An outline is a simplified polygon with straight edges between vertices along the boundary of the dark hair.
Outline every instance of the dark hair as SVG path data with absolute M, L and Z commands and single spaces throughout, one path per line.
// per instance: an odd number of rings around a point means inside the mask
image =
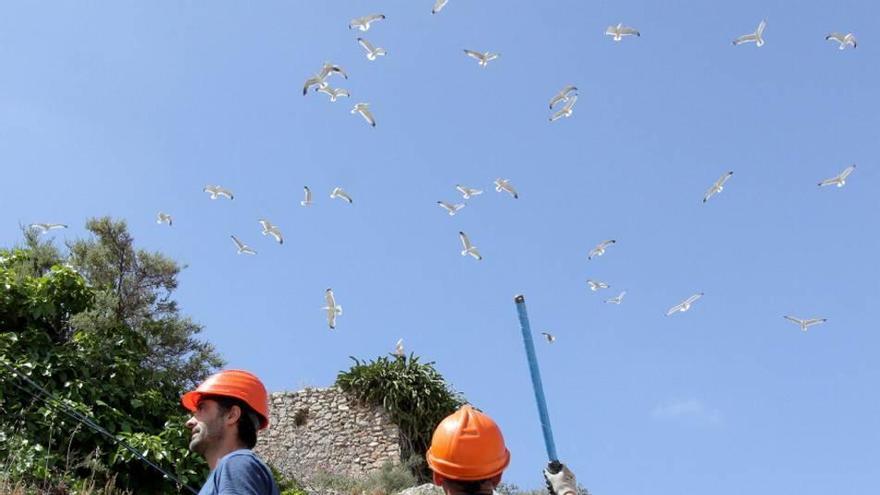
M 449 489 L 455 493 L 466 494 L 492 494 L 495 487 L 494 479 L 488 479 L 472 481 L 458 480 L 450 479 L 443 477 L 443 484 L 448 486 Z
M 213 400 L 218 404 L 221 414 L 225 414 L 234 406 L 238 406 L 242 412 L 237 424 L 238 435 L 243 444 L 249 449 L 253 449 L 257 442 L 257 431 L 261 420 L 259 414 L 257 413 L 243 401 L 237 398 L 222 396 L 208 395 L 203 398 Z

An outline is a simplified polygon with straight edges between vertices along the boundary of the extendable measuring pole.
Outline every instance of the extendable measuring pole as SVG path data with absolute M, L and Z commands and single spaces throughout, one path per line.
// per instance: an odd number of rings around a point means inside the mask
M 515 299 L 521 330 L 523 341 L 525 348 L 536 402 L 540 419 L 543 435 L 548 457 L 551 463 L 558 461 L 553 435 L 548 413 L 539 369 L 535 352 L 533 340 L 525 304 L 525 300 L 523 295 L 517 295 Z

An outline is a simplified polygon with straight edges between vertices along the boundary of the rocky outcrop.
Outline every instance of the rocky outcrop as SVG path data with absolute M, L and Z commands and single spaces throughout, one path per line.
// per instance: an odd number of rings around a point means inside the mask
M 329 474 L 357 477 L 365 475 L 381 467 L 385 462 L 400 462 L 400 431 L 381 407 L 370 407 L 358 404 L 336 387 L 321 389 L 309 388 L 296 392 L 275 393 L 270 395 L 270 428 L 260 436 L 255 451 L 284 474 L 308 484 L 314 477 Z

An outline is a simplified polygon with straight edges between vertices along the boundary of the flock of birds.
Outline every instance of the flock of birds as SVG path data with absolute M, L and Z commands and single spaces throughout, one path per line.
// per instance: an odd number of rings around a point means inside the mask
M 350 78 L 344 68 L 326 61 L 317 72 L 305 80 L 302 94 L 307 95 L 310 89 L 328 96 L 332 103 L 343 97 L 350 98 L 351 94 L 347 89 L 330 86 L 331 76 L 338 76 L 346 80 Z M 554 111 L 549 118 L 550 122 L 571 117 L 578 98 L 578 88 L 574 85 L 566 85 L 549 100 L 549 109 Z M 438 206 L 452 217 L 467 206 L 467 201 L 484 192 L 480 189 L 458 184 L 455 188 L 465 202 L 437 201 Z M 337 303 L 332 288 L 327 288 L 324 295 L 325 305 L 321 308 L 325 313 L 329 329 L 335 329 L 337 317 L 342 315 L 342 306 Z M 765 44 L 764 35 L 767 23 L 762 19 L 755 31 L 735 38 L 732 43 L 736 46 L 748 43 L 761 47 Z M 607 27 L 604 34 L 617 43 L 628 37 L 640 37 L 640 31 L 620 23 Z M 372 14 L 350 20 L 348 27 L 363 32 L 369 31 L 374 23 L 385 20 L 384 14 Z M 372 62 L 388 54 L 386 49 L 375 45 L 364 37 L 359 37 L 355 40 L 364 49 L 366 58 Z M 479 67 L 485 68 L 500 57 L 499 53 L 464 49 L 465 54 L 476 61 Z M 703 204 L 722 192 L 734 171 L 727 171 L 706 190 L 702 198 Z M 850 165 L 837 175 L 817 182 L 819 187 L 832 186 L 843 187 L 851 174 L 855 171 L 856 165 Z M 471 257 L 478 261 L 484 259 L 466 232 L 460 231 L 461 255 Z M 271 237 L 279 244 L 283 244 L 284 238 L 280 227 L 265 219 L 258 219 L 262 235 Z M 853 34 L 833 32 L 826 35 L 825 40 L 837 42 L 841 50 L 849 47 L 856 48 L 857 40 Z M 704 294 L 699 291 L 667 310 L 667 316 L 689 311 Z M 377 126 L 369 102 L 357 102 L 350 113 L 359 115 L 372 127 Z M 234 200 L 234 194 L 230 189 L 209 184 L 202 189 L 213 200 L 221 199 Z M 794 323 L 804 332 L 810 327 L 826 322 L 826 318 L 801 318 L 785 315 L 785 319 Z M 519 194 L 509 179 L 497 178 L 494 183 L 496 191 L 518 199 Z M 618 241 L 610 239 L 601 242 L 588 252 L 588 261 L 602 256 Z M 257 251 L 236 236 L 230 235 L 238 254 L 256 255 Z M 67 224 L 49 223 L 34 223 L 28 227 L 42 233 L 57 229 L 67 228 Z M 352 196 L 340 187 L 333 187 L 329 197 L 353 204 Z M 589 279 L 586 284 L 593 293 L 611 288 L 603 281 Z M 301 207 L 310 207 L 314 204 L 311 188 L 305 186 Z M 155 218 L 158 224 L 174 225 L 172 215 L 160 211 Z M 622 290 L 618 295 L 604 300 L 608 304 L 621 305 L 627 292 Z M 447 5 L 448 0 L 436 0 L 431 14 L 437 14 Z M 403 339 L 396 343 L 394 355 L 404 356 Z M 556 337 L 548 332 L 541 332 L 548 343 L 555 343 Z

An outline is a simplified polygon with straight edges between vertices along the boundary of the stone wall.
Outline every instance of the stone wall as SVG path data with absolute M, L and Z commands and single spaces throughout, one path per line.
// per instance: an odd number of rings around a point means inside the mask
M 258 454 L 286 475 L 308 484 L 316 474 L 323 472 L 353 476 L 362 476 L 380 467 L 387 461 L 400 462 L 399 429 L 390 419 L 384 409 L 367 407 L 357 404 L 336 387 L 321 389 L 309 388 L 296 392 L 283 392 L 270 394 L 270 426 L 268 431 L 262 432 L 255 449 Z

